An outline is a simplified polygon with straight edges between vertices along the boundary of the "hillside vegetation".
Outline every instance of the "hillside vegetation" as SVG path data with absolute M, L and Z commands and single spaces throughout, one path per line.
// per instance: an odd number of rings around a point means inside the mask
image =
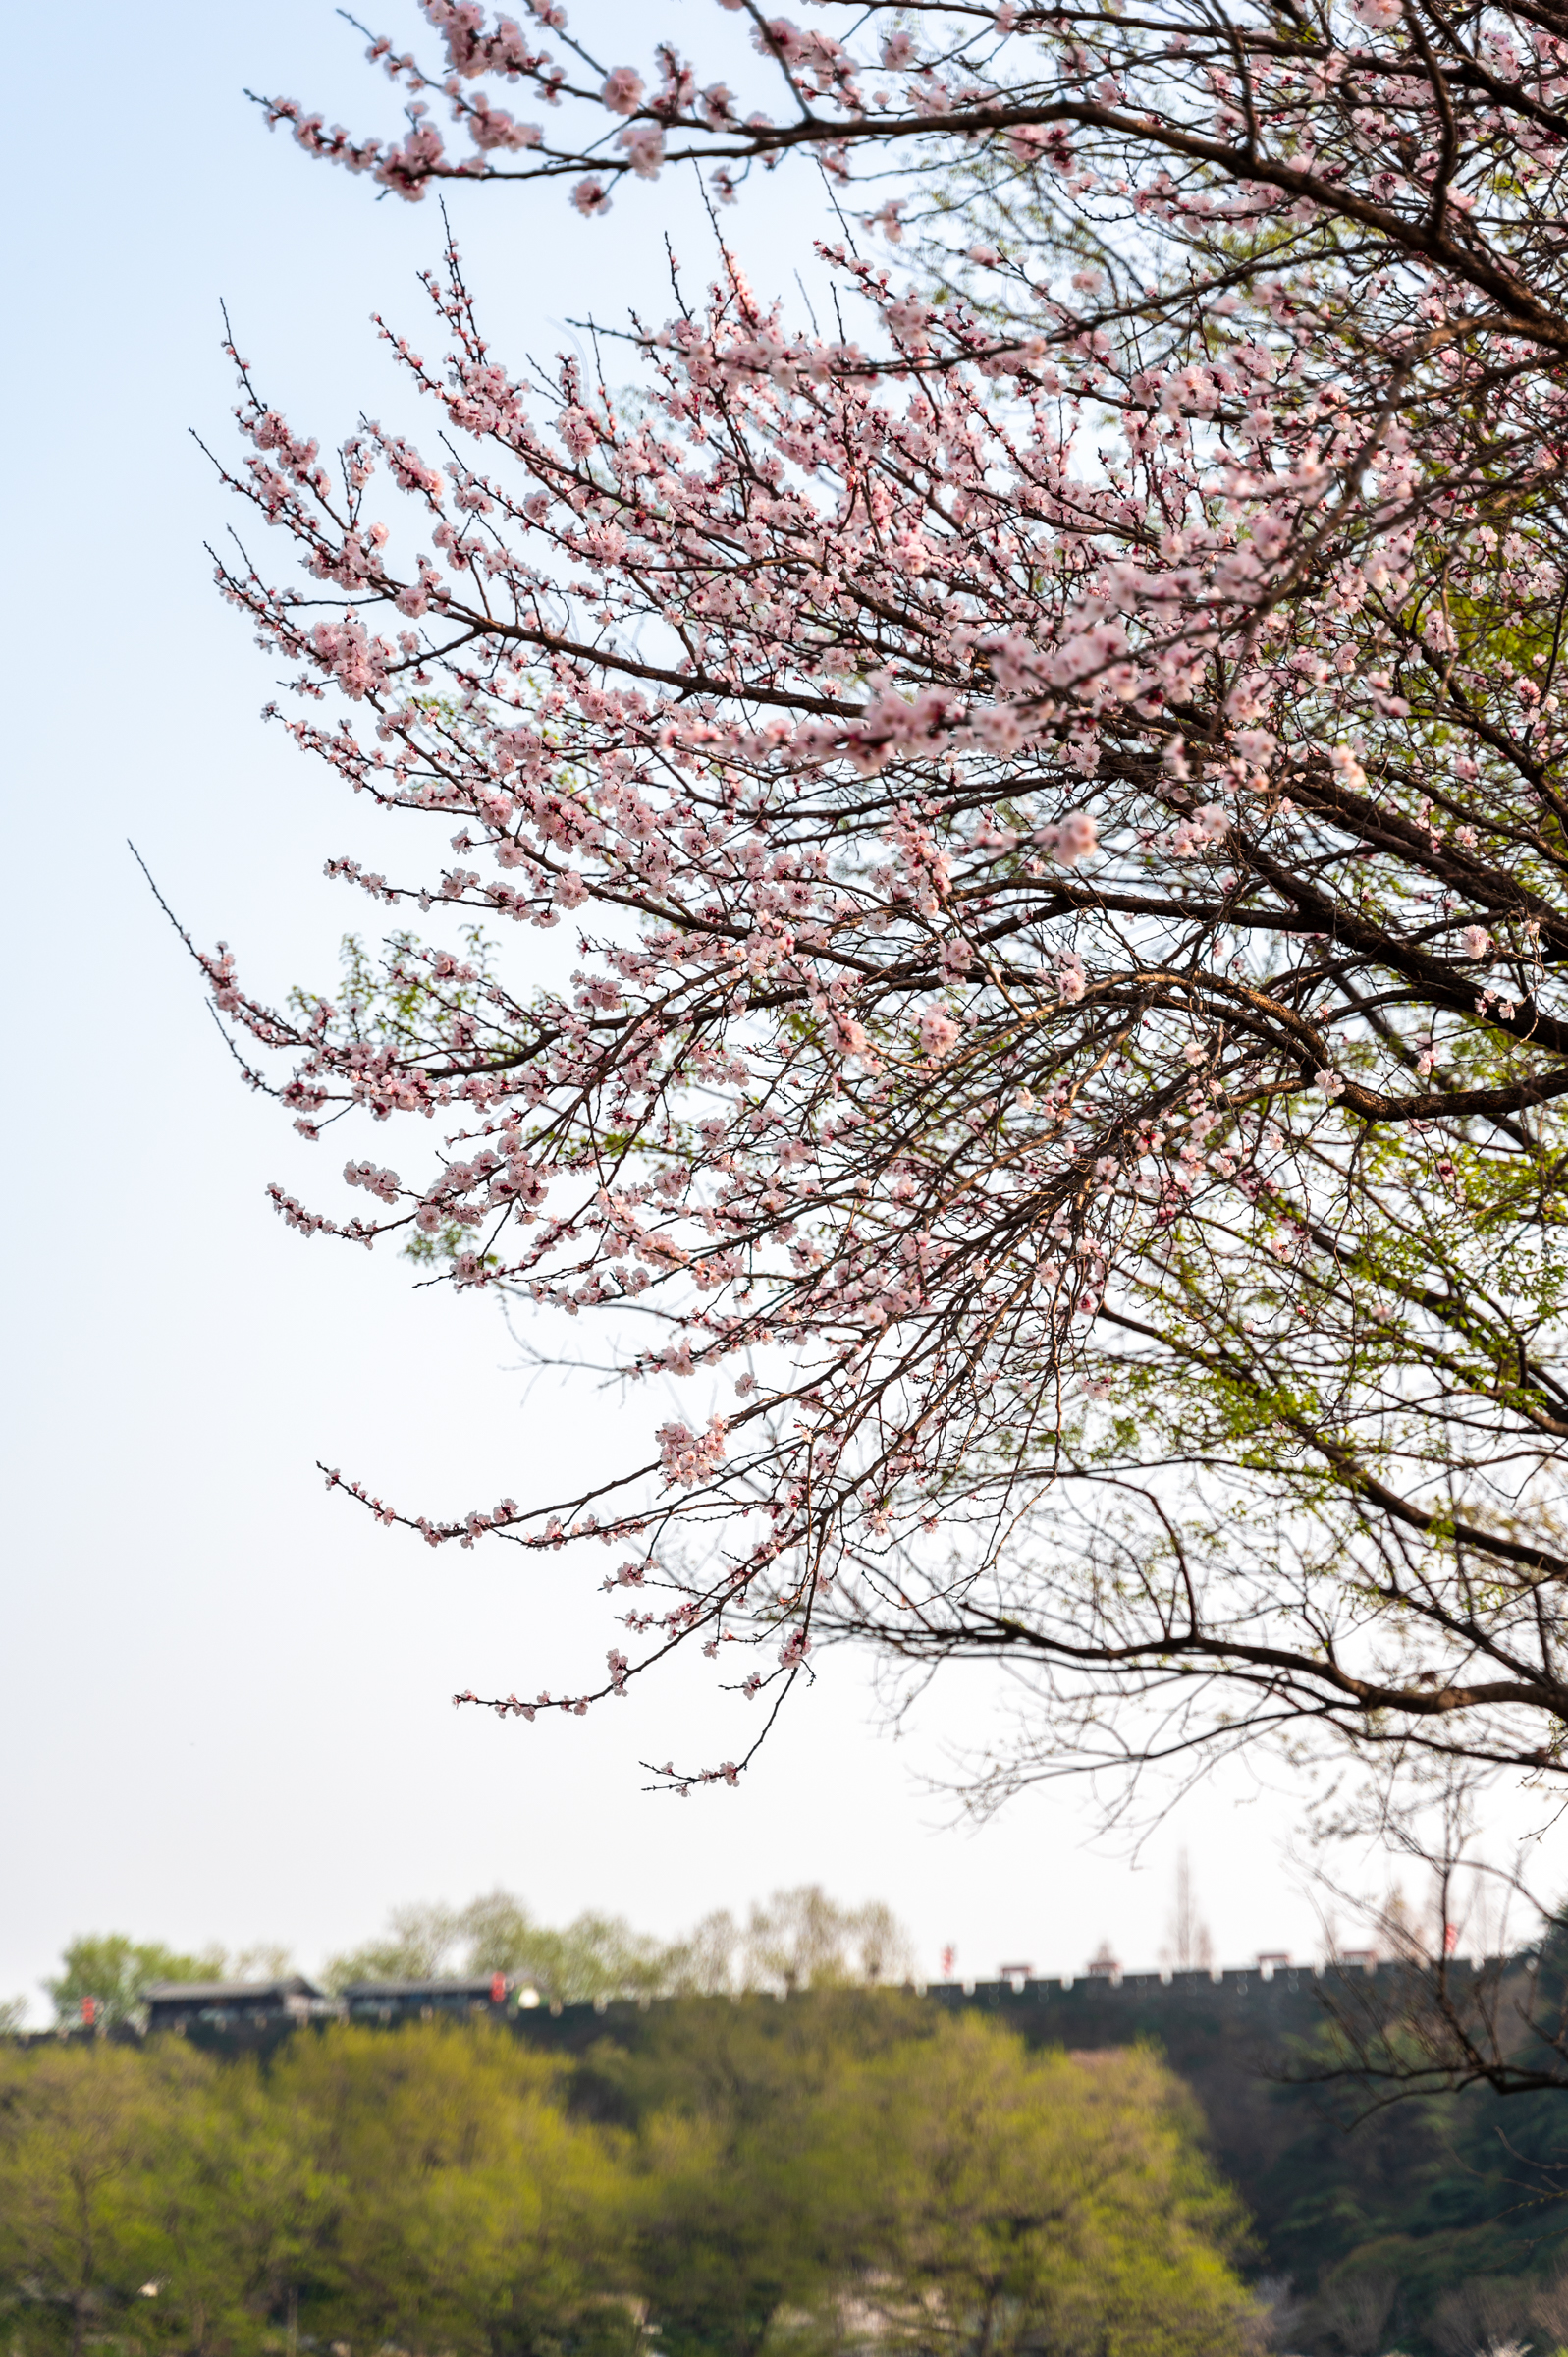
M 575 2067 L 490 2026 L 413 2025 L 392 2034 L 338 2024 L 285 2043 L 269 2059 L 206 2055 L 181 2040 L 12 2048 L 0 2054 L 0 2279 L 15 2357 L 80 2356 L 87 2345 L 218 2357 L 316 2348 L 451 2352 L 453 2357 L 616 2357 L 651 2345 L 676 2357 L 754 2357 L 766 2347 L 813 2353 L 860 2344 L 1002 2357 L 1025 2347 L 1135 2357 L 1242 2357 L 1255 2310 L 1235 2267 L 1245 2248 L 1242 2212 L 1201 2152 L 1197 2107 L 1153 2054 L 1031 2054 L 1009 2030 L 970 2017 L 950 2020 L 897 1996 L 845 1993 L 792 2005 L 697 2002 L 669 2008 L 641 2053 L 604 2046 Z

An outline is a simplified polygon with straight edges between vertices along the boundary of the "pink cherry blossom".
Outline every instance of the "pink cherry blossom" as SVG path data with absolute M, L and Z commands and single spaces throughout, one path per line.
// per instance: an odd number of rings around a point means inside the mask
M 959 1026 L 939 1008 L 928 1008 L 921 1016 L 919 1029 L 922 1049 L 928 1057 L 938 1061 L 948 1053 L 959 1037 Z
M 629 67 L 619 67 L 612 72 L 604 82 L 601 94 L 602 103 L 613 113 L 622 115 L 634 114 L 643 101 L 644 85 L 641 76 Z

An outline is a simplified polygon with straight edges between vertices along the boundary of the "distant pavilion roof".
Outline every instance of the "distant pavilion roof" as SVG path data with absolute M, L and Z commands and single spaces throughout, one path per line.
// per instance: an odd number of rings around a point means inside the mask
M 485 1974 L 471 1977 L 436 1977 L 425 1979 L 362 1981 L 345 1985 L 340 1994 L 348 2001 L 384 2001 L 460 1997 L 491 2000 L 496 1975 Z
M 254 2005 L 268 2000 L 281 2002 L 289 1998 L 321 1999 L 325 1993 L 303 1976 L 296 1975 L 264 1981 L 159 1981 L 148 1984 L 141 1994 L 148 2003 L 185 2003 L 200 2005 Z

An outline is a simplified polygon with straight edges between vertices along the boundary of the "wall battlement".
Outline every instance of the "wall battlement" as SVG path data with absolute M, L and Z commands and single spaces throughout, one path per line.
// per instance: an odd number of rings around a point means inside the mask
M 983 2011 L 1020 2032 L 1030 2044 L 1091 2049 L 1152 2039 L 1164 2048 L 1177 2067 L 1194 2066 L 1217 2039 L 1227 2039 L 1234 2049 L 1277 2049 L 1283 2040 L 1311 2038 L 1325 2023 L 1325 2001 L 1338 1990 L 1370 1993 L 1380 1986 L 1390 1999 L 1410 1968 L 1396 1961 L 1185 1972 L 915 1984 L 912 1992 L 944 2009 Z M 519 2009 L 513 2018 L 519 2035 L 554 2048 L 581 2052 L 599 2038 L 636 2035 L 636 2024 L 671 2003 L 697 2002 L 769 2005 L 788 1999 L 751 1992 L 738 1998 L 622 2000 Z M 1468 1975 L 1475 1967 L 1454 1959 L 1449 1970 Z
M 985 1981 L 906 1984 L 904 1991 L 947 2011 L 983 2011 L 1019 2031 L 1030 2044 L 1093 2048 L 1155 2039 L 1180 2067 L 1217 2036 L 1239 2032 L 1253 2046 L 1312 2036 L 1325 2020 L 1325 2003 L 1335 1992 L 1371 1994 L 1380 1985 L 1391 2001 L 1411 1968 L 1400 1962 L 1342 1961 L 1328 1966 L 1283 1965 L 1182 1972 L 1092 1973 L 1055 1979 L 1016 1976 Z M 764 2006 L 790 2001 L 784 1993 L 603 2000 L 564 2004 L 530 2003 L 531 1992 L 511 1987 L 498 2000 L 489 1981 L 471 1985 L 479 1994 L 466 2008 L 510 2027 L 528 2042 L 578 2053 L 604 2037 L 636 2037 L 650 2014 L 683 2003 Z M 197 2042 L 223 2051 L 271 2044 L 299 2025 L 299 2008 L 261 2003 L 269 1989 L 243 1990 L 246 2008 L 201 2008 L 197 2001 L 213 1993 L 192 1989 L 187 2007 L 174 2002 L 184 1992 L 171 1984 L 153 2007 L 152 2035 L 189 2031 Z M 393 2007 L 369 2008 L 316 1993 L 308 2013 L 317 2027 L 332 2019 L 362 2019 L 393 2027 Z M 91 2028 L 21 2033 L 24 2043 L 92 2038 Z M 446 2017 L 449 2007 L 409 2002 L 396 2018 Z M 1467 1977 L 1478 1967 L 1454 1958 L 1448 1971 Z M 460 1984 L 430 1984 L 443 1999 Z M 430 1993 L 410 1983 L 413 1999 Z M 127 2028 L 112 2035 L 135 2038 Z

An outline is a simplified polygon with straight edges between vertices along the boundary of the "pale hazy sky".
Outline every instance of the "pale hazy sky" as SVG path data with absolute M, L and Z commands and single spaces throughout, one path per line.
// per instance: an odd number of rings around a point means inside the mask
M 548 1919 L 605 1906 L 660 1934 L 802 1879 L 892 1903 L 913 1930 L 925 1972 L 950 1940 L 964 1974 L 988 1976 L 1002 1957 L 1072 1971 L 1108 1937 L 1131 1965 L 1155 1960 L 1183 1841 L 1223 1960 L 1316 1945 L 1316 1922 L 1283 1858 L 1294 1806 L 1234 1777 L 1182 1805 L 1141 1858 L 1094 1845 L 1087 1796 L 1058 1785 L 969 1831 L 922 1781 L 994 1723 L 982 1678 L 955 1676 L 901 1742 L 880 1733 L 863 1673 L 834 1659 L 740 1794 L 647 1797 L 636 1763 L 699 1736 L 712 1709 L 700 1681 L 675 1681 L 584 1723 L 517 1725 L 452 1711 L 451 1691 L 574 1684 L 614 1636 L 591 1575 L 486 1552 L 432 1554 L 325 1494 L 318 1456 L 438 1512 L 527 1491 L 547 1462 L 591 1453 L 613 1409 L 589 1394 L 525 1388 L 490 1307 L 412 1289 L 405 1264 L 287 1233 L 263 1199 L 269 1178 L 307 1186 L 329 1170 L 238 1084 L 191 969 L 130 863 L 129 834 L 199 941 L 228 938 L 257 980 L 331 982 L 338 936 L 368 909 L 320 878 L 328 853 L 396 856 L 359 809 L 258 721 L 272 671 L 213 590 L 203 546 L 232 521 L 189 427 L 223 448 L 232 394 L 218 346 L 220 298 L 264 385 L 325 441 L 397 399 L 366 319 L 377 307 L 426 333 L 415 270 L 437 258 L 441 221 L 303 160 L 244 103 L 243 86 L 293 92 L 358 127 L 390 128 L 395 107 L 328 0 L 156 0 L 142 8 L 85 0 L 59 50 L 12 44 L 10 363 L 6 371 L 7 868 L 11 903 L 6 1400 L 8 1535 L 0 1696 L 0 1999 L 35 1987 L 74 1932 L 112 1928 L 179 1943 L 285 1941 L 305 1967 L 377 1927 L 390 1903 L 512 1887 Z M 662 226 L 699 268 L 708 233 L 685 196 L 661 185 L 585 225 L 554 193 L 460 192 L 453 214 L 488 311 L 517 348 L 560 349 L 569 314 L 663 306 Z M 758 284 L 786 283 L 812 200 L 803 175 L 731 220 Z M 712 12 L 694 0 L 625 1 L 623 54 L 638 63 L 669 15 L 695 45 Z M 407 0 L 387 0 L 388 29 L 412 34 Z

